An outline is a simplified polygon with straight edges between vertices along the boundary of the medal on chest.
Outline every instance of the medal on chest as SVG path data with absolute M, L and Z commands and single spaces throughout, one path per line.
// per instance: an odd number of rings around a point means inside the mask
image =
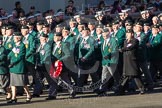
M 59 54 L 61 54 L 62 53 L 61 44 L 62 43 L 58 44 L 58 50 L 59 48 L 58 53 Z
M 29 44 L 28 40 L 24 40 L 23 43 L 24 43 L 26 48 L 28 48 L 28 44 Z
M 40 51 L 41 55 L 45 55 L 45 50 L 42 50 Z
M 60 48 L 58 51 L 58 54 L 62 54 L 60 53 L 62 52 Z
M 15 48 L 15 46 L 12 50 L 15 56 L 16 58 L 20 52 L 20 49 L 19 48 Z
M 89 49 L 90 48 L 90 44 L 84 44 L 84 48 Z

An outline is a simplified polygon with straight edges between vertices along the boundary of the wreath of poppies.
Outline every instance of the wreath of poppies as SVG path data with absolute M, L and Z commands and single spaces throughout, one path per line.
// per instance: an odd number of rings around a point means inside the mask
M 58 78 L 60 75 L 62 71 L 63 63 L 60 61 L 52 63 L 50 70 L 50 76 L 54 78 Z

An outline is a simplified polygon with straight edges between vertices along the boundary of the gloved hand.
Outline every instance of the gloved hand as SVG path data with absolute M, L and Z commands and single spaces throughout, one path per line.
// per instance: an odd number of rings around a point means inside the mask
M 11 68 L 15 65 L 13 64 L 11 64 L 7 67 Z
M 85 62 L 86 59 L 84 57 L 80 59 L 82 60 L 80 61 Z
M 104 59 L 108 59 L 108 56 L 105 56 Z
M 39 63 L 38 66 L 41 67 L 44 65 Z

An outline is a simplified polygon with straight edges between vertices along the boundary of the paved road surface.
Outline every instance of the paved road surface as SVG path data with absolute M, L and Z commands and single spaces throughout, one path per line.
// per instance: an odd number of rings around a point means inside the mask
M 32 99 L 32 101 L 30 104 L 26 104 L 25 101 L 25 96 L 19 96 L 18 98 L 18 102 L 16 105 L 10 104 L 6 104 L 5 97 L 5 96 L 0 95 L 0 108 L 41 108 L 162 108 L 162 87 L 158 87 L 153 93 L 149 93 L 142 95 L 137 94 L 139 93 L 129 94 L 128 94 L 124 96 L 113 96 L 115 95 L 111 92 L 108 92 L 109 95 L 104 97 L 97 97 L 96 94 L 90 93 L 92 92 L 87 92 L 84 94 L 77 95 L 77 98 L 75 99 L 70 99 L 69 100 L 68 95 L 65 91 L 65 93 L 59 93 L 57 99 L 58 100 L 46 101 L 45 99 L 47 96 L 47 92 L 40 96 L 42 97 Z

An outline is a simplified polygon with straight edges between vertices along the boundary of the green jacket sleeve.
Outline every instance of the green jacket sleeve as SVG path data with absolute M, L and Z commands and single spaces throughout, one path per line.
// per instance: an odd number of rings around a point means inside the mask
M 34 37 L 30 36 L 33 38 L 30 38 L 29 43 L 30 48 L 26 53 L 26 57 L 28 57 L 35 53 L 35 48 L 36 44 L 35 46 L 35 41 Z
M 155 47 L 159 46 L 162 42 L 162 36 L 161 35 L 157 35 L 157 38 L 156 36 L 153 43 L 151 43 L 151 47 Z
M 52 61 L 50 61 L 51 51 L 51 47 L 47 44 L 46 43 L 45 49 L 46 53 L 45 51 L 45 55 L 42 61 L 40 62 L 43 64 L 48 64 Z
M 60 58 L 61 61 L 66 60 L 70 57 L 70 54 L 69 45 L 65 43 L 63 44 L 62 45 L 62 50 L 64 54 L 65 55 Z
M 122 48 L 124 44 L 125 36 L 125 34 L 123 30 L 119 30 L 117 34 L 118 45 L 120 49 L 121 48 Z
M 3 47 L 1 51 L 0 60 L 1 61 L 3 61 L 5 59 L 6 55 L 6 51 L 4 47 Z
M 94 40 L 90 39 L 89 42 L 90 40 L 90 48 L 88 52 L 83 58 L 88 59 L 89 57 L 90 56 L 91 56 L 94 51 Z

